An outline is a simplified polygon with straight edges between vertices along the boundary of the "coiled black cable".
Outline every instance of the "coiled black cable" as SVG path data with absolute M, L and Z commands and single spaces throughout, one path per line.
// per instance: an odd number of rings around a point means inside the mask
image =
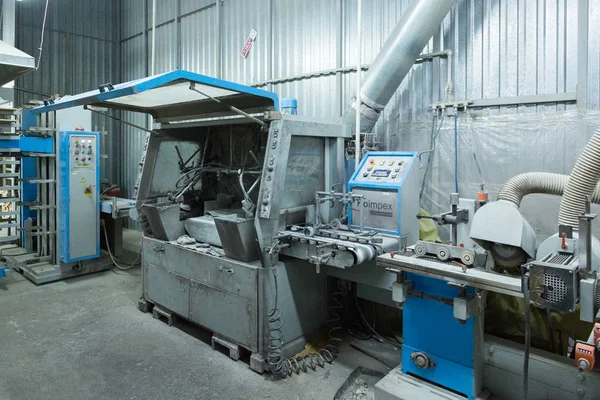
M 317 352 L 289 358 L 284 358 L 282 349 L 283 343 L 283 323 L 281 310 L 278 309 L 278 286 L 276 270 L 273 270 L 275 289 L 275 299 L 274 306 L 268 311 L 269 331 L 269 342 L 267 356 L 267 363 L 274 378 L 278 379 L 282 379 L 292 375 L 293 373 L 308 372 L 309 368 L 314 371 L 319 367 L 324 368 L 327 363 L 331 364 L 339 353 L 339 348 L 344 340 L 338 335 L 342 328 L 342 316 L 340 312 L 343 308 L 343 304 L 341 300 L 343 294 L 338 280 L 338 290 L 332 294 L 332 305 L 329 309 L 331 317 L 328 321 L 328 343 L 321 349 Z

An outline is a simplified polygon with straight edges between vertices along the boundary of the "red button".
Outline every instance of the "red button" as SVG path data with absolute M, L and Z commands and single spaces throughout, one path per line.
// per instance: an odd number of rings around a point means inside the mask
M 81 159 L 83 160 L 81 161 L 84 161 L 85 163 L 86 159 L 85 157 Z

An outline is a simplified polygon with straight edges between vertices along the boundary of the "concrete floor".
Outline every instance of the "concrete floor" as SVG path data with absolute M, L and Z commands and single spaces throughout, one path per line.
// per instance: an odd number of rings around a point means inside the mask
M 191 335 L 176 327 L 170 327 L 137 310 L 137 301 L 141 293 L 140 268 L 136 267 L 126 272 L 114 270 L 36 287 L 17 273 L 10 272 L 0 282 L 0 400 L 73 399 L 161 399 L 331 399 L 353 370 L 359 366 L 384 372 L 388 370 L 384 365 L 346 345 L 333 365 L 281 381 L 273 381 L 250 370 L 248 364 L 242 361 L 235 362 L 222 353 L 211 349 L 206 331 L 191 329 Z

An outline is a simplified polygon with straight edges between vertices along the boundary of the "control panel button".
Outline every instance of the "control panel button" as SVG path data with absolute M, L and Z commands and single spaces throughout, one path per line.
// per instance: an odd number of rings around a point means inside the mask
M 400 171 L 400 168 L 398 167 L 396 168 L 395 169 L 394 171 L 396 172 L 396 173 Z
M 375 160 L 374 159 L 370 159 L 369 162 L 372 166 L 373 165 L 375 164 Z
M 363 177 L 368 177 L 369 174 L 366 172 L 364 174 L 363 172 Z
M 368 166 L 367 171 L 370 171 L 374 168 L 370 167 L 369 167 Z
M 83 157 L 82 160 L 84 163 L 86 161 L 86 157 Z
M 395 165 L 394 164 L 394 161 L 390 161 L 388 165 L 391 166 Z
M 392 174 L 391 177 L 392 179 L 396 179 L 397 178 L 397 174 Z
M 380 164 L 380 166 L 384 166 L 385 165 L 385 161 L 381 161 Z

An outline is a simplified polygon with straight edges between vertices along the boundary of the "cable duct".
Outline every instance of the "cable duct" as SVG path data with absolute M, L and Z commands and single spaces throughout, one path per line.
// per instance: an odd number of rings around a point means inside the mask
M 519 207 L 523 198 L 529 194 L 547 194 L 551 195 L 562 196 L 569 181 L 569 175 L 541 172 L 529 172 L 515 176 L 505 183 L 498 194 L 497 200 L 509 201 Z M 600 184 L 597 184 L 591 198 L 592 203 L 600 204 Z
M 440 25 L 454 4 L 455 0 L 413 0 L 388 38 L 370 68 L 361 87 L 359 107 L 360 117 L 360 129 L 362 133 L 370 133 L 378 119 L 381 112 L 394 94 L 433 35 L 440 29 Z M 355 120 L 357 100 L 355 95 L 348 105 L 342 117 L 342 123 L 352 125 Z
M 585 205 L 585 196 L 592 196 L 600 178 L 600 128 L 594 134 L 579 157 L 571 173 L 569 181 L 564 191 L 559 210 L 559 225 L 563 225 L 570 226 L 577 230 L 578 226 L 578 217 L 584 211 Z

